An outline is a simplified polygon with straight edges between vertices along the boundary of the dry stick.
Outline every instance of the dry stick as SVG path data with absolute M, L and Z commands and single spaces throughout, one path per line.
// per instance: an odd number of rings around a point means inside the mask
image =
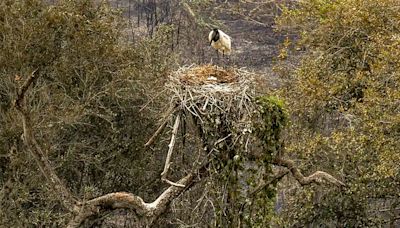
M 209 96 L 208 98 L 207 96 L 206 101 L 202 109 L 202 111 L 205 111 L 208 103 L 209 101 Z
M 295 165 L 295 163 L 291 160 L 287 160 L 280 157 L 277 157 L 273 162 L 274 165 L 282 166 L 288 168 L 297 181 L 302 185 L 308 185 L 312 183 L 321 183 L 324 181 L 326 181 L 333 184 L 337 186 L 345 186 L 345 184 L 327 173 L 322 171 L 317 171 L 309 176 L 305 177 Z
M 22 118 L 24 134 L 24 142 L 27 148 L 30 153 L 34 158 L 41 172 L 50 184 L 53 189 L 60 195 L 61 202 L 64 206 L 64 207 L 70 211 L 74 211 L 76 205 L 80 203 L 73 197 L 72 193 L 68 190 L 59 177 L 58 177 L 50 163 L 47 156 L 37 142 L 34 136 L 32 129 L 32 125 L 29 112 L 23 103 L 24 98 L 27 91 L 29 87 L 37 78 L 35 74 L 36 70 L 35 70 L 18 91 L 16 101 L 15 99 L 14 105 L 18 112 L 21 114 Z
M 154 134 L 152 136 L 145 145 L 145 147 L 152 145 L 158 136 L 162 131 L 165 127 L 168 121 L 171 114 L 175 111 L 175 107 L 173 106 L 171 106 L 167 111 L 163 119 L 161 124 Z
M 218 140 L 214 143 L 214 147 L 215 146 L 222 142 L 228 138 L 231 137 L 232 134 L 231 133 L 229 134 L 225 137 Z
M 168 146 L 169 148 L 163 172 L 161 174 L 161 180 L 171 185 L 178 187 L 185 187 L 185 185 L 179 184 L 169 181 L 166 177 L 171 164 L 171 158 L 174 146 L 176 141 L 176 137 L 178 130 L 180 122 L 180 113 L 178 113 L 176 117 L 175 122 L 173 128 L 170 144 Z
M 33 82 L 37 80 L 35 73 L 37 70 L 37 69 L 32 72 L 30 77 L 27 79 L 23 85 L 19 90 L 17 94 L 17 97 L 14 103 L 14 105 L 17 109 L 17 110 L 21 112 L 21 111 L 25 111 L 21 104 L 24 98 L 25 94 L 29 87 Z

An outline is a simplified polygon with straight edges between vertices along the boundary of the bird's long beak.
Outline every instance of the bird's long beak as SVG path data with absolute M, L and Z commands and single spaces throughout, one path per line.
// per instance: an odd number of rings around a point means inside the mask
M 212 43 L 212 39 L 210 42 L 210 46 Z

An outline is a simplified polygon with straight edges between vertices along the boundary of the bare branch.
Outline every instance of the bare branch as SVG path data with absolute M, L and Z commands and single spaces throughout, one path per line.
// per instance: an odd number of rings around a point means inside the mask
M 166 183 L 173 186 L 178 187 L 184 188 L 185 186 L 186 185 L 182 185 L 171 181 L 163 177 L 162 176 L 161 180 Z
M 175 107 L 173 106 L 171 106 L 167 111 L 163 119 L 161 124 L 154 134 L 153 135 L 148 141 L 145 145 L 145 147 L 147 147 L 153 144 L 155 140 L 161 132 L 162 132 L 166 125 L 171 115 L 175 111 Z
M 189 5 L 185 2 L 183 2 L 183 5 L 187 12 L 194 18 L 196 18 L 196 15 Z
M 229 134 L 225 137 L 218 140 L 214 143 L 214 147 L 215 146 L 224 141 L 228 138 L 232 136 L 232 133 Z
M 172 132 L 171 140 L 169 146 L 168 144 L 169 149 L 167 155 L 163 172 L 161 174 L 161 178 L 162 180 L 167 182 L 168 183 L 173 183 L 176 187 L 175 183 L 172 182 L 167 180 L 167 174 L 171 164 L 171 158 L 174 146 L 176 141 L 176 137 L 178 130 L 180 122 L 180 115 L 179 113 L 176 117 Z
M 335 185 L 338 186 L 345 186 L 345 184 L 327 173 L 322 171 L 317 171 L 309 176 L 305 177 L 295 165 L 295 164 L 292 160 L 288 160 L 278 157 L 273 161 L 274 166 L 275 165 L 282 166 L 288 168 L 297 181 L 302 185 L 308 185 L 312 183 L 321 183 L 325 181 Z

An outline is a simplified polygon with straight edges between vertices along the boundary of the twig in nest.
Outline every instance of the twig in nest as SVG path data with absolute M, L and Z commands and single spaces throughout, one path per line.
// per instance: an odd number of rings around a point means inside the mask
M 207 97 L 206 101 L 202 109 L 202 111 L 205 111 L 208 103 L 209 101 L 209 97 Z
M 175 122 L 173 128 L 170 144 L 168 146 L 169 148 L 165 164 L 163 172 L 161 174 L 161 179 L 167 183 L 168 183 L 174 186 L 185 187 L 178 184 L 172 182 L 167 179 L 166 177 L 171 164 L 171 158 L 174 146 L 176 141 L 176 137 L 178 130 L 180 122 L 180 113 L 178 113 L 176 117 Z

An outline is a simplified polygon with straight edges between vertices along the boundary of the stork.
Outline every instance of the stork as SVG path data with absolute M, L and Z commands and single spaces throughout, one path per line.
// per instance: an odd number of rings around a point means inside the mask
M 224 55 L 229 55 L 231 51 L 231 38 L 226 34 L 222 31 L 216 28 L 215 28 L 209 33 L 209 37 L 208 38 L 211 46 L 218 51 Z

